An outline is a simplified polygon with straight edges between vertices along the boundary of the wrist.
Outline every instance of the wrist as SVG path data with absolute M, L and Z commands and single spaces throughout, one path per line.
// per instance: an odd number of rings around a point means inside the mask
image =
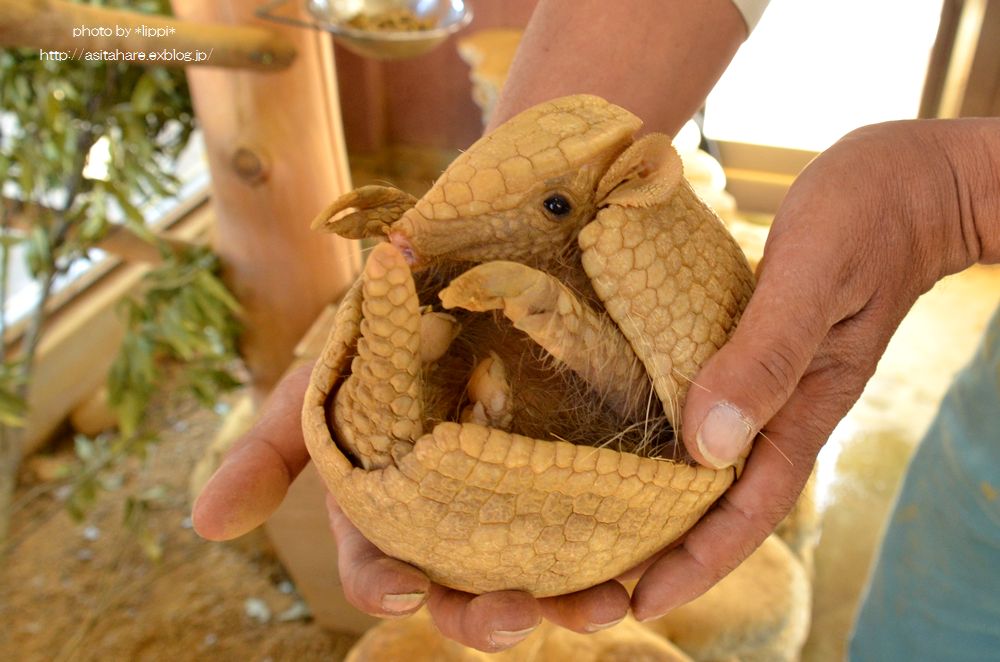
M 953 203 L 957 210 L 961 240 L 965 247 L 966 263 L 962 268 L 977 262 L 988 263 L 1000 263 L 1000 118 L 970 118 L 958 120 L 942 120 L 933 122 L 940 130 L 937 135 L 951 168 L 953 183 Z
M 862 173 L 867 172 L 872 179 L 868 184 L 882 189 L 882 210 L 888 222 L 903 228 L 902 234 L 909 239 L 909 251 L 920 291 L 928 289 L 939 279 L 962 270 L 977 262 L 1000 262 L 1000 119 L 968 119 L 964 120 L 907 120 L 862 127 L 845 137 L 844 142 L 861 144 Z

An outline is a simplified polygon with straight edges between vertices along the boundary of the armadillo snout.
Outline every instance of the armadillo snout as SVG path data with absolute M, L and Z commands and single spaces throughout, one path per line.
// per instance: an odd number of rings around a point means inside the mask
M 389 233 L 389 241 L 402 255 L 411 268 L 415 267 L 419 263 L 419 259 L 410 239 L 405 235 L 397 231 Z

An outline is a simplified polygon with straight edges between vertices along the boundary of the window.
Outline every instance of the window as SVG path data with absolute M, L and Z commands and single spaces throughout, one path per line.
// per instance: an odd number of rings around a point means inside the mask
M 137 195 L 133 201 L 142 211 L 152 229 L 157 230 L 174 209 L 180 207 L 184 201 L 196 196 L 204 196 L 209 184 L 209 175 L 204 143 L 200 130 L 195 130 L 187 146 L 176 162 L 172 164 L 164 164 L 170 174 L 178 178 L 180 185 L 175 196 L 145 199 Z M 23 245 L 16 245 L 11 248 L 8 276 L 8 289 L 6 301 L 6 323 L 12 325 L 27 317 L 37 304 L 41 291 L 41 285 L 30 277 L 24 257 Z M 89 259 L 77 259 L 54 281 L 53 294 L 63 291 L 87 275 L 107 258 L 107 254 L 98 248 L 89 252 Z M 99 140 L 92 148 L 83 177 L 104 178 L 107 169 L 106 162 L 109 158 L 107 142 Z M 7 115 L 7 127 L 13 126 L 14 118 Z M 121 216 L 120 212 L 111 220 L 118 221 Z
M 820 151 L 854 128 L 882 121 L 917 117 L 928 62 L 940 19 L 943 0 L 773 0 L 762 19 L 708 99 L 704 133 L 717 140 Z

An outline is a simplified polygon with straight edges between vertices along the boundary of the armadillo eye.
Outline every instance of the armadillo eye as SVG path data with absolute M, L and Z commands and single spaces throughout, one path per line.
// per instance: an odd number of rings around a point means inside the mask
M 558 217 L 564 216 L 572 211 L 572 206 L 565 196 L 558 194 L 553 194 L 545 199 L 543 203 L 544 208 L 551 214 Z

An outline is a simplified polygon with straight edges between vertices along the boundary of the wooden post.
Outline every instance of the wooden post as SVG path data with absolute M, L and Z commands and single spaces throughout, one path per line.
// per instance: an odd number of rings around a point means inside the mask
M 56 0 L 0 0 L 0 46 L 35 48 L 46 51 L 57 51 L 68 59 L 87 61 L 91 57 L 101 60 L 126 57 L 130 63 L 159 66 L 183 66 L 189 56 L 191 64 L 262 69 L 287 67 L 295 57 L 294 46 L 275 31 L 258 27 L 235 27 L 184 22 L 172 18 Z
M 918 118 L 937 118 L 945 83 L 958 31 L 964 0 L 943 0 L 940 20 L 934 44 L 932 48 L 922 91 Z
M 246 310 L 246 330 L 243 350 L 257 397 L 267 393 L 292 360 L 293 348 L 321 310 L 343 292 L 356 275 L 360 262 L 356 243 L 310 231 L 309 224 L 314 215 L 351 186 L 343 140 L 330 36 L 303 29 L 268 25 L 293 43 L 298 56 L 290 67 L 277 73 L 194 68 L 187 70 L 196 113 L 205 135 L 213 188 L 213 201 L 218 219 L 215 246 L 226 264 L 228 282 Z M 252 15 L 260 0 L 173 0 L 174 9 L 179 18 L 244 25 L 259 23 Z
M 962 4 L 948 66 L 941 93 L 937 116 L 945 118 L 964 117 L 1000 116 L 1000 0 L 966 0 Z

